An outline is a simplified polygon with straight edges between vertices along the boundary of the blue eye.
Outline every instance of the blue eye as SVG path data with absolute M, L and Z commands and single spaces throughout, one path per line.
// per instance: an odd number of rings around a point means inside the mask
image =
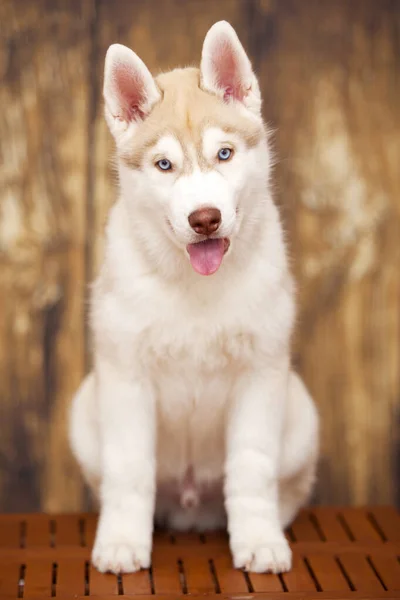
M 156 164 L 159 169 L 165 171 L 171 170 L 172 166 L 171 162 L 167 159 L 163 159 L 159 161 Z
M 218 155 L 219 160 L 223 161 L 227 161 L 232 155 L 232 150 L 229 148 L 223 148 L 219 150 Z

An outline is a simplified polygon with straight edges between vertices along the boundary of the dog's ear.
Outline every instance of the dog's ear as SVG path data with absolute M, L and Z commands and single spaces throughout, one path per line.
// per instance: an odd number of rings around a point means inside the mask
M 218 95 L 228 102 L 232 100 L 240 101 L 252 112 L 258 116 L 261 112 L 261 97 L 258 82 L 253 72 L 251 63 L 233 27 L 225 21 L 220 21 L 213 25 L 206 35 L 203 46 L 201 64 L 201 84 L 203 89 Z
M 130 49 L 120 44 L 115 44 L 110 46 L 106 54 L 103 92 L 105 101 L 105 110 L 106 118 L 112 133 L 116 139 L 133 124 L 145 118 L 149 114 L 154 104 L 161 98 L 160 93 L 152 76 L 142 60 Z

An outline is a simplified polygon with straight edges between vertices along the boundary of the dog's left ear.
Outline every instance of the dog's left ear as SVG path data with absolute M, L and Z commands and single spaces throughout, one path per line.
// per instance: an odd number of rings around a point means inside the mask
M 228 102 L 232 100 L 240 101 L 255 115 L 260 116 L 261 110 L 261 96 L 258 82 L 253 72 L 251 63 L 233 27 L 227 21 L 220 21 L 213 25 L 206 35 L 203 46 L 201 64 L 201 84 L 203 89 L 218 95 Z

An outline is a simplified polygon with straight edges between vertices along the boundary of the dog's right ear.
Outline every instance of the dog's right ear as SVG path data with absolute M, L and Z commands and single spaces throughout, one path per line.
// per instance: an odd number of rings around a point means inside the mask
M 141 59 L 131 50 L 125 46 L 118 44 L 112 44 L 106 54 L 103 92 L 105 101 L 105 114 L 111 132 L 117 141 L 121 135 L 148 115 L 154 104 L 162 97 L 151 74 Z

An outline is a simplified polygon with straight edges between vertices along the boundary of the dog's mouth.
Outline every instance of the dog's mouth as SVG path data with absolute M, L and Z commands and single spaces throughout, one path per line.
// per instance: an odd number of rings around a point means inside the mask
M 211 275 L 218 270 L 222 262 L 224 255 L 228 250 L 230 245 L 230 240 L 227 238 L 219 238 L 215 239 L 209 239 L 196 243 L 188 244 L 187 249 L 193 269 L 198 273 L 205 276 Z

